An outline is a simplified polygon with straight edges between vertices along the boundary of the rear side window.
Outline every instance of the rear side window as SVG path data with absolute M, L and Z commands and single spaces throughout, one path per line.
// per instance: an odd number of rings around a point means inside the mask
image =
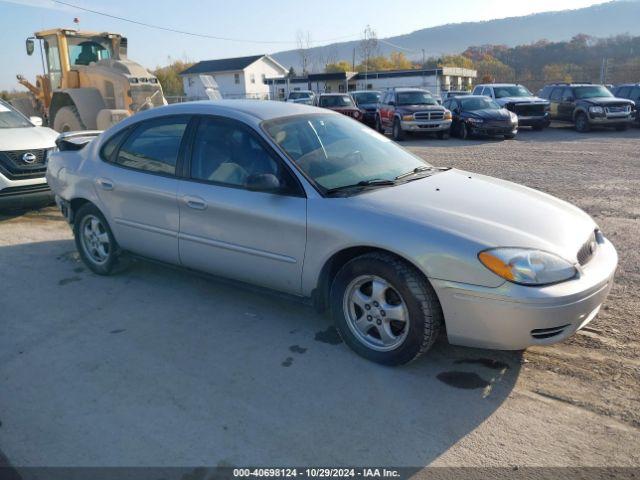
M 113 157 L 114 153 L 121 141 L 125 136 L 129 130 L 125 128 L 114 135 L 109 139 L 106 142 L 101 149 L 100 154 L 101 158 L 106 161 L 113 161 Z
M 630 98 L 631 88 L 632 87 L 621 87 L 621 88 L 617 90 L 616 95 L 617 97 L 624 98 Z
M 149 120 L 139 125 L 126 140 L 119 149 L 115 163 L 128 168 L 167 175 L 175 175 L 176 165 L 183 135 L 189 120 L 187 116 L 178 116 Z
M 561 87 L 556 87 L 558 88 L 554 88 L 550 96 L 550 100 L 555 101 L 560 101 L 560 100 L 562 96 L 563 88 Z

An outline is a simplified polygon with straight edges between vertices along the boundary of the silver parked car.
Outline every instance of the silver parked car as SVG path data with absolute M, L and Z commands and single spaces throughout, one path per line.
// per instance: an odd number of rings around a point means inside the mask
M 502 349 L 521 349 L 531 345 L 545 345 L 565 339 L 594 318 L 609 291 L 617 263 L 617 252 L 588 215 L 567 203 L 543 193 L 505 181 L 453 169 L 433 167 L 380 134 L 339 113 L 292 103 L 230 100 L 179 104 L 148 110 L 127 119 L 90 141 L 62 136 L 49 163 L 47 177 L 63 211 L 72 224 L 79 253 L 88 267 L 98 274 L 110 274 L 124 251 L 310 298 L 319 309 L 329 310 L 344 341 L 362 356 L 384 364 L 404 364 L 429 349 L 443 326 L 452 344 Z

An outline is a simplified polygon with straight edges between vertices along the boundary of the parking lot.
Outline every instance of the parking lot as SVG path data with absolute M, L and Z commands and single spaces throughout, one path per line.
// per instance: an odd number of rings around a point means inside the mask
M 21 466 L 351 465 L 444 466 L 628 466 L 640 464 L 640 339 L 640 254 L 637 247 L 640 236 L 640 128 L 625 132 L 595 131 L 585 135 L 557 125 L 540 133 L 524 130 L 512 141 L 410 138 L 402 144 L 437 166 L 451 166 L 518 182 L 572 202 L 591 214 L 619 251 L 620 263 L 614 287 L 598 319 L 565 343 L 518 352 L 487 351 L 449 346 L 442 337 L 433 350 L 404 368 L 385 368 L 360 358 L 343 345 L 328 321 L 306 304 L 268 292 L 138 260 L 117 276 L 99 278 L 80 264 L 68 225 L 54 208 L 0 216 L 0 271 L 4 272 L 0 300 L 0 462 Z

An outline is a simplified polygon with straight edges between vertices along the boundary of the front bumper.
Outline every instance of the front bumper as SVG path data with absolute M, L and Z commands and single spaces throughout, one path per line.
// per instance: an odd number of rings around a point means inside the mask
M 472 135 L 483 136 L 509 135 L 513 135 L 517 134 L 518 130 L 518 124 L 513 125 L 497 126 L 487 126 L 480 124 L 478 125 L 472 125 L 469 127 Z
M 545 113 L 544 115 L 532 116 L 518 116 L 518 126 L 528 126 L 532 127 L 537 126 L 542 126 L 546 127 L 549 126 L 551 121 L 549 113 Z
M 578 278 L 557 284 L 543 287 L 528 287 L 507 282 L 497 288 L 491 288 L 433 279 L 431 281 L 442 305 L 449 343 L 474 347 L 511 350 L 520 350 L 532 345 L 547 345 L 564 340 L 595 318 L 612 285 L 618 259 L 616 250 L 606 238 L 592 259 L 581 270 Z
M 451 126 L 451 120 L 427 120 L 423 121 L 419 120 L 415 120 L 411 121 L 401 121 L 401 127 L 403 131 L 414 132 L 422 131 L 427 132 L 435 132 L 449 130 Z
M 631 124 L 634 120 L 633 114 L 624 115 L 608 116 L 595 116 L 591 113 L 589 116 L 589 123 L 593 125 L 600 126 L 611 126 L 613 127 L 621 125 L 627 125 Z
M 44 176 L 36 178 L 19 180 L 10 180 L 0 172 L 0 208 L 5 209 L 19 209 L 45 205 L 51 203 L 54 198 L 53 194 L 46 182 Z

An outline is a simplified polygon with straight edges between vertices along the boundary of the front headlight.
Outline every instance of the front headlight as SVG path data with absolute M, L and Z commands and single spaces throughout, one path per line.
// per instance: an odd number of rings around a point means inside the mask
M 589 113 L 599 114 L 603 114 L 604 112 L 604 108 L 601 106 L 593 106 L 589 107 Z
M 444 114 L 444 120 L 451 120 L 452 118 L 452 112 L 448 110 L 446 110 Z
M 403 121 L 410 121 L 414 120 L 414 116 L 412 115 L 403 115 L 402 118 Z
M 511 282 L 524 285 L 537 286 L 556 283 L 571 279 L 577 274 L 576 268 L 568 261 L 554 254 L 540 250 L 511 247 L 505 247 L 486 250 L 479 253 L 478 257 L 482 264 L 497 275 Z
M 518 122 L 518 117 L 515 113 L 510 111 L 509 113 L 510 115 L 511 123 L 514 124 Z

